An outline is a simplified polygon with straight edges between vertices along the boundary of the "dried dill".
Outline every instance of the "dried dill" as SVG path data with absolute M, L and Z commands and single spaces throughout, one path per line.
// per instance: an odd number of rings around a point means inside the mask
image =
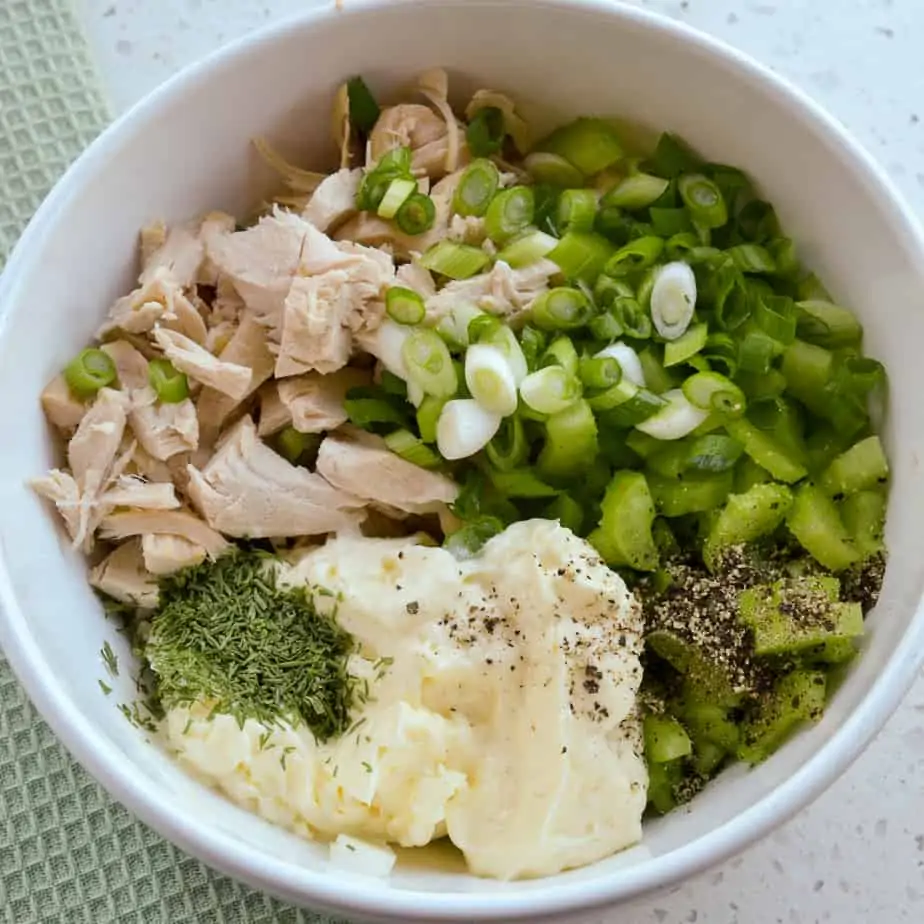
M 144 652 L 157 678 L 157 695 L 165 708 L 187 705 L 199 699 L 215 702 L 215 712 L 231 714 L 240 722 L 250 718 L 270 724 L 285 719 L 295 724 L 302 722 L 322 741 L 341 734 L 349 725 L 356 683 L 347 670 L 348 658 L 354 647 L 352 637 L 329 616 L 319 613 L 305 588 L 281 588 L 266 556 L 253 551 L 238 550 L 167 577 L 160 582 L 160 604 L 150 618 L 150 632 Z

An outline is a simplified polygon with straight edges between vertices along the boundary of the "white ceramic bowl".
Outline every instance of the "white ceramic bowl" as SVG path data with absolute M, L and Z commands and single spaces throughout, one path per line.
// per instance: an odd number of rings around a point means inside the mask
M 924 420 L 919 397 L 924 390 L 924 245 L 918 228 L 881 173 L 836 123 L 796 91 L 743 56 L 688 29 L 638 10 L 590 0 L 417 0 L 372 4 L 346 0 L 346 10 L 315 12 L 250 37 L 181 74 L 117 122 L 77 162 L 43 205 L 8 264 L 0 297 L 0 431 L 6 441 L 0 457 L 0 641 L 33 700 L 72 753 L 121 801 L 174 842 L 228 873 L 293 901 L 368 918 L 394 921 L 557 920 L 678 880 L 745 847 L 818 795 L 861 751 L 905 693 L 924 651 L 924 613 L 919 609 L 924 560 L 916 549 L 924 512 Z M 458 89 L 484 85 L 506 90 L 552 120 L 590 113 L 617 114 L 652 127 L 676 130 L 714 159 L 745 166 L 761 183 L 807 260 L 866 324 L 868 351 L 886 362 L 891 378 L 891 407 L 885 434 L 895 473 L 887 532 L 892 554 L 882 601 L 872 617 L 864 652 L 822 720 L 753 772 L 737 766 L 684 810 L 647 826 L 643 845 L 593 866 L 541 881 L 501 885 L 404 857 L 389 882 L 351 878 L 328 867 L 325 850 L 270 827 L 187 778 L 122 717 L 115 705 L 135 692 L 125 670 L 111 698 L 100 694 L 100 645 L 107 637 L 125 664 L 130 654 L 85 584 L 83 562 L 63 543 L 53 518 L 22 484 L 53 462 L 37 396 L 44 384 L 91 335 L 111 301 L 133 285 L 137 229 L 150 218 L 182 219 L 216 207 L 243 214 L 267 179 L 257 168 L 247 139 L 263 133 L 313 162 L 329 159 L 328 114 L 333 89 L 342 78 L 361 71 L 377 90 L 388 90 L 428 65 L 448 66 Z

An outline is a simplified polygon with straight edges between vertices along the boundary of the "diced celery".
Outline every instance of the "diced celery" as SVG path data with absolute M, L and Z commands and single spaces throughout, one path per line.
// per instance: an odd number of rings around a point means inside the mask
M 692 743 L 683 726 L 673 716 L 649 714 L 645 716 L 643 726 L 646 758 L 652 763 L 663 764 L 692 754 Z
M 698 646 L 679 637 L 676 633 L 661 628 L 648 633 L 645 645 L 685 677 L 686 682 L 696 699 L 713 703 L 730 708 L 737 705 L 740 699 L 726 670 L 720 665 L 709 659 Z
M 718 745 L 724 751 L 735 751 L 739 745 L 740 733 L 738 724 L 729 717 L 728 710 L 718 704 L 696 701 L 693 691 L 686 689 L 683 701 L 680 703 L 678 713 L 697 746 L 702 740 Z
M 616 473 L 606 490 L 601 506 L 600 525 L 588 536 L 588 541 L 596 548 L 607 563 L 613 566 L 627 566 L 644 571 L 654 571 L 658 564 L 658 552 L 652 536 L 652 526 L 655 516 L 654 504 L 644 475 L 638 472 L 622 471 Z
M 725 501 L 732 489 L 733 483 L 733 473 L 729 472 L 710 474 L 687 473 L 680 477 L 671 477 L 653 473 L 648 476 L 650 490 L 659 513 L 667 517 L 679 517 L 687 514 L 704 512 L 718 507 Z
M 625 444 L 641 458 L 646 459 L 658 452 L 664 449 L 664 442 L 648 435 L 636 429 L 632 429 L 625 437 Z
M 753 765 L 761 762 L 775 752 L 797 726 L 806 721 L 817 721 L 823 712 L 825 700 L 826 682 L 825 674 L 820 671 L 796 670 L 780 678 L 757 712 L 742 728 L 742 743 L 738 751 L 738 758 Z
M 648 804 L 659 814 L 667 814 L 677 806 L 674 790 L 682 778 L 682 768 L 680 760 L 671 763 L 649 764 Z
M 829 641 L 847 640 L 859 637 L 863 632 L 863 617 L 859 604 L 838 602 L 839 582 L 836 578 L 807 576 L 746 589 L 739 596 L 739 613 L 741 620 L 749 626 L 753 632 L 755 652 L 758 656 L 798 656 Z
M 714 775 L 728 754 L 728 752 L 720 746 L 710 741 L 704 739 L 695 742 L 693 760 L 693 769 L 696 774 L 707 779 Z
M 549 416 L 545 422 L 546 439 L 537 461 L 537 468 L 542 477 L 557 479 L 579 474 L 593 464 L 598 452 L 597 429 L 595 418 L 586 401 L 579 400 L 561 412 Z
M 793 502 L 790 490 L 783 485 L 769 483 L 753 485 L 746 493 L 731 495 L 710 529 L 703 550 L 704 561 L 710 569 L 717 564 L 723 550 L 733 546 L 747 543 L 772 532 L 783 522 Z
M 726 426 L 728 433 L 742 445 L 746 454 L 778 480 L 788 483 L 795 483 L 806 476 L 807 470 L 802 459 L 789 447 L 755 426 L 745 418 L 727 421 Z
M 734 490 L 735 494 L 743 494 L 753 486 L 772 481 L 770 473 L 760 466 L 749 457 L 745 456 L 737 463 L 735 471 Z
M 787 521 L 789 529 L 802 546 L 821 564 L 832 571 L 840 571 L 859 560 L 860 555 L 841 519 L 837 506 L 820 488 L 806 483 L 797 490 Z
M 572 497 L 568 494 L 562 493 L 545 508 L 544 516 L 549 519 L 559 521 L 562 526 L 570 530 L 576 534 L 581 535 L 584 518 L 584 511 L 581 505 Z
M 880 552 L 884 548 L 883 531 L 886 509 L 886 498 L 882 493 L 874 491 L 860 491 L 848 496 L 840 505 L 841 518 L 853 542 L 862 558 L 866 559 Z
M 877 436 L 871 436 L 854 444 L 851 448 L 834 459 L 820 477 L 818 484 L 831 495 L 846 495 L 885 483 L 889 474 L 889 465 L 881 443 Z
M 797 398 L 814 413 L 824 417 L 827 410 L 827 398 L 825 388 L 834 376 L 834 355 L 829 350 L 797 339 L 787 347 L 783 355 L 782 372 L 787 381 L 788 391 Z

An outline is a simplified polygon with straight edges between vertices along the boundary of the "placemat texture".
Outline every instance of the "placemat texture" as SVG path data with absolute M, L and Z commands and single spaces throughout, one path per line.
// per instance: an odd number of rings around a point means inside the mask
M 286 906 L 215 873 L 166 842 L 117 803 L 71 758 L 36 712 L 0 654 L 0 920 L 5 924 L 108 924 L 112 922 L 131 924 L 253 924 L 322 922 L 327 920 Z M 110 118 L 81 30 L 67 0 L 0 0 L 0 268 L 21 230 L 55 180 Z

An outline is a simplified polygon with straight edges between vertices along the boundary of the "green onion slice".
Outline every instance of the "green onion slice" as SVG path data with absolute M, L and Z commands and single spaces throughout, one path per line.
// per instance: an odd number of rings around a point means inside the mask
M 619 277 L 627 275 L 647 268 L 655 264 L 663 251 L 664 245 L 663 239 L 655 236 L 644 236 L 628 243 L 619 249 L 606 264 L 605 271 L 607 275 Z
M 393 219 L 405 201 L 417 190 L 417 182 L 412 179 L 393 179 L 389 184 L 377 208 L 377 214 L 384 219 Z
M 455 280 L 467 279 L 481 272 L 489 262 L 489 256 L 480 248 L 444 239 L 432 247 L 421 256 L 419 264 L 426 269 Z
M 160 401 L 164 403 L 179 403 L 186 399 L 189 394 L 188 382 L 185 374 L 177 370 L 170 361 L 164 358 L 157 358 L 149 362 L 148 373 L 149 383 L 156 393 Z
M 94 348 L 84 350 L 65 367 L 63 374 L 68 387 L 74 396 L 81 399 L 91 398 L 102 388 L 112 384 L 116 379 L 116 367 L 109 355 L 102 350 Z
M 569 231 L 582 232 L 588 232 L 593 230 L 597 207 L 597 194 L 591 189 L 566 189 L 560 195 L 558 204 L 557 225 L 562 233 Z
M 467 126 L 466 133 L 468 148 L 475 157 L 484 158 L 496 153 L 502 148 L 506 133 L 505 126 L 505 118 L 502 110 L 497 107 L 484 107 L 477 111 Z
M 670 185 L 669 180 L 643 173 L 636 173 L 626 177 L 605 195 L 603 204 L 633 210 L 643 209 L 655 202 L 663 195 Z
M 350 123 L 361 132 L 368 134 L 374 127 L 380 115 L 380 107 L 362 77 L 356 76 L 347 81 L 347 87 Z
M 532 224 L 535 210 L 535 200 L 533 190 L 525 186 L 515 186 L 498 193 L 489 204 L 485 217 L 485 228 L 489 237 L 497 243 L 505 242 Z
M 426 312 L 423 298 L 416 292 L 408 288 L 397 286 L 391 286 L 386 293 L 386 311 L 389 317 L 400 324 L 415 325 L 423 321 Z
M 402 232 L 414 236 L 424 233 L 432 228 L 435 221 L 436 211 L 434 202 L 430 197 L 422 193 L 413 192 L 403 203 L 397 211 L 395 218 L 396 223 Z
M 458 388 L 457 373 L 447 346 L 435 331 L 425 328 L 418 328 L 410 333 L 402 346 L 402 358 L 408 373 L 408 381 L 418 386 L 425 394 L 447 398 L 453 396 Z
M 589 299 L 581 290 L 567 287 L 556 287 L 542 294 L 534 301 L 531 311 L 533 324 L 543 330 L 569 330 L 585 326 L 593 315 L 594 309 Z
M 726 377 L 714 372 L 701 372 L 695 374 L 683 382 L 682 389 L 684 395 L 694 407 L 704 410 L 714 412 L 729 418 L 738 418 L 744 413 L 746 406 L 746 399 L 742 390 Z
M 714 182 L 701 174 L 682 175 L 678 182 L 678 191 L 694 222 L 706 228 L 716 228 L 724 226 L 728 220 L 728 213 L 726 204 L 721 191 Z
M 526 376 L 520 385 L 520 395 L 527 406 L 541 414 L 555 414 L 567 408 L 581 397 L 580 383 L 565 369 L 559 365 L 550 365 Z
M 578 188 L 584 185 L 584 178 L 580 171 L 561 156 L 546 152 L 533 152 L 524 159 L 524 167 L 538 183 L 545 183 L 558 188 Z
M 453 210 L 458 214 L 465 216 L 483 216 L 487 210 L 498 189 L 500 180 L 499 171 L 492 161 L 481 158 L 473 161 L 464 171 L 456 188 L 453 200 Z

